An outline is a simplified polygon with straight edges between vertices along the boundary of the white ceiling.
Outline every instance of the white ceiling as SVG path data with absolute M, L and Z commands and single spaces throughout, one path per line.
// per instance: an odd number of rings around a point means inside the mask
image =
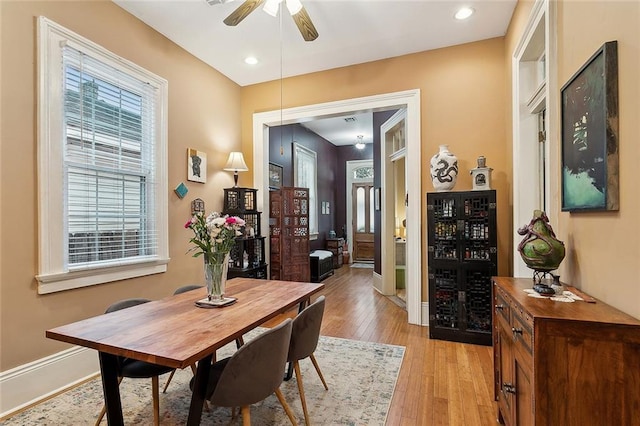
M 502 36 L 506 33 L 517 0 L 301 0 L 320 35 L 315 41 L 305 43 L 285 6 L 276 19 L 258 8 L 235 27 L 226 26 L 222 21 L 244 1 L 238 0 L 224 4 L 209 5 L 206 0 L 112 0 L 117 4 L 241 86 L 392 57 Z M 333 143 L 354 143 L 353 123 L 347 123 L 340 119 L 333 118 L 327 123 L 304 123 L 311 129 Z M 468 21 L 457 21 L 452 17 L 460 6 L 471 6 L 476 12 Z M 349 130 L 349 134 L 325 136 L 324 128 L 335 129 L 337 125 Z M 246 56 L 255 56 L 260 62 L 252 66 L 243 63 Z M 372 142 L 370 136 L 364 141 Z

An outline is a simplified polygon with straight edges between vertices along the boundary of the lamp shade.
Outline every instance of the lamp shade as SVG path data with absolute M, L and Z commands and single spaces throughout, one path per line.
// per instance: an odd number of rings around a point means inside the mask
M 243 171 L 248 171 L 248 168 L 244 160 L 242 152 L 230 152 L 228 160 L 224 168 L 225 171 L 234 171 L 234 186 L 237 187 L 238 185 L 238 172 Z
M 248 168 L 244 160 L 242 152 L 230 152 L 228 160 L 224 168 L 225 171 L 234 171 L 232 172 L 248 171 Z

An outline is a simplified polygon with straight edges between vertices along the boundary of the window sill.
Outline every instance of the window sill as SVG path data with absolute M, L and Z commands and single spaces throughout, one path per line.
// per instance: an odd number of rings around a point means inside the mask
M 73 289 L 122 280 L 166 272 L 169 259 L 158 259 L 158 260 L 141 264 L 133 264 L 106 268 L 68 272 L 43 274 L 35 276 L 38 282 L 38 294 L 46 294 Z

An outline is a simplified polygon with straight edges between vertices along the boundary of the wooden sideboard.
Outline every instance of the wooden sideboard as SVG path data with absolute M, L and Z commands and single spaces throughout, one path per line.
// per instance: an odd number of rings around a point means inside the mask
M 532 278 L 493 277 L 493 327 L 495 398 L 498 402 L 498 420 L 507 425 L 564 425 L 626 425 L 637 424 L 640 413 L 640 321 L 598 300 L 594 304 L 580 301 L 568 303 L 530 297 L 523 291 L 532 287 Z

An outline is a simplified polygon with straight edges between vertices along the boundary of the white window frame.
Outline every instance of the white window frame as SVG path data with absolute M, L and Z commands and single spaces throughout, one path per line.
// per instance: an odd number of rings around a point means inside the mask
M 294 186 L 299 187 L 304 187 L 309 189 L 309 234 L 310 240 L 314 240 L 318 238 L 319 233 L 318 226 L 318 204 L 317 200 L 318 196 L 317 187 L 317 156 L 316 152 L 299 144 L 294 143 L 294 153 L 293 157 L 294 169 Z
M 165 272 L 169 261 L 167 205 L 167 129 L 168 81 L 112 53 L 98 45 L 40 15 L 38 19 L 38 199 L 39 203 L 38 216 L 39 266 L 37 275 L 39 295 L 49 293 Z M 133 258 L 129 261 L 121 259 L 109 265 L 70 271 L 65 259 L 67 251 L 64 246 L 66 228 L 64 194 L 65 181 L 63 164 L 64 146 L 63 110 L 64 92 L 63 88 L 64 74 L 62 52 L 66 44 L 125 73 L 147 82 L 157 89 L 156 114 L 155 118 L 156 152 L 155 164 L 157 177 L 154 198 L 154 219 L 158 234 L 157 255 L 145 259 Z

